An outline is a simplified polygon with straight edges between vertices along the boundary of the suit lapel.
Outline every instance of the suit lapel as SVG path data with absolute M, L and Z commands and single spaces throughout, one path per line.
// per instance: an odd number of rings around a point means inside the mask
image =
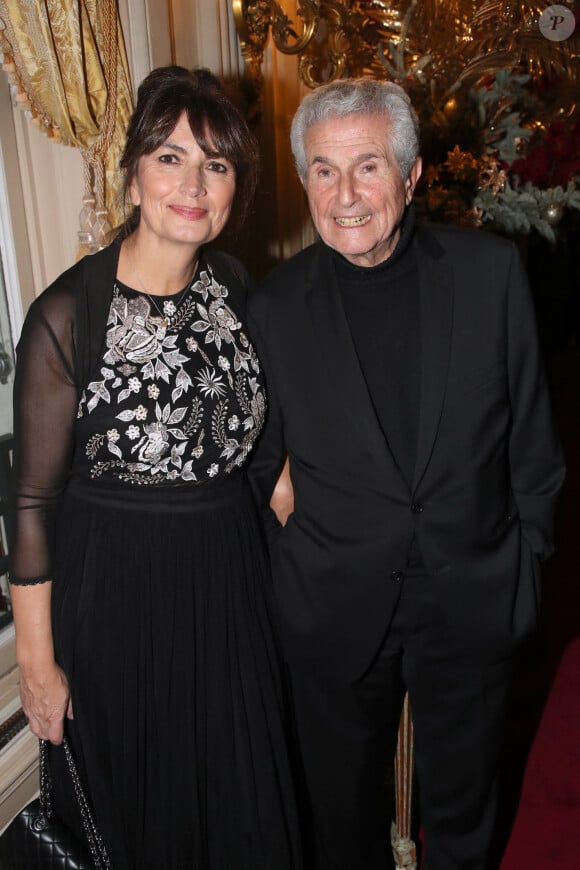
M 346 412 L 344 433 L 353 432 L 352 436 L 347 436 L 351 444 L 361 444 L 375 462 L 391 468 L 394 463 L 408 490 L 408 485 L 391 451 L 376 414 L 361 367 L 345 313 L 340 292 L 329 252 L 321 246 L 317 250 L 308 278 L 306 298 L 317 340 L 317 345 L 324 359 L 329 383 L 334 385 L 335 390 L 334 401 L 340 396 L 340 401 Z
M 377 463 L 395 467 L 408 490 L 405 477 L 390 449 L 387 438 L 380 425 L 360 365 L 345 313 L 330 256 L 321 245 L 316 251 L 309 274 L 306 298 L 319 348 L 325 361 L 329 382 L 334 385 L 348 416 L 344 431 L 349 432 L 356 426 L 353 443 L 361 443 L 360 432 L 364 433 L 363 445 Z M 441 248 L 434 238 L 425 231 L 418 231 L 416 245 L 420 284 L 421 364 L 419 425 L 413 491 L 417 488 L 425 472 L 434 448 L 443 407 L 447 382 L 453 320 L 453 273 L 448 265 L 440 262 Z
M 441 417 L 446 388 L 450 353 L 453 315 L 453 276 L 451 268 L 439 261 L 428 243 L 423 245 L 423 241 L 431 242 L 432 238 L 425 233 L 425 239 L 416 241 L 420 287 L 421 345 L 421 392 L 416 464 L 413 490 L 417 488 L 425 472 L 433 450 Z

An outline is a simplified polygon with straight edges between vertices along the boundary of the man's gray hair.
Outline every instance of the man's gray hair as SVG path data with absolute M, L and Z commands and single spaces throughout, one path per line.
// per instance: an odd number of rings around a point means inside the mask
M 401 173 L 401 178 L 405 181 L 419 153 L 419 122 L 410 100 L 404 89 L 392 82 L 361 78 L 338 80 L 317 88 L 303 99 L 293 119 L 291 127 L 291 147 L 299 177 L 304 183 L 308 170 L 304 139 L 309 129 L 318 124 L 331 119 L 362 115 L 383 115 L 388 121 L 388 139 Z

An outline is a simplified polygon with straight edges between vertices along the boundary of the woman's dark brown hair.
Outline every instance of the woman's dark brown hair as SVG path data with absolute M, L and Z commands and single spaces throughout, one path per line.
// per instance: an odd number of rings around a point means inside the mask
M 236 192 L 234 200 L 234 222 L 240 226 L 246 216 L 252 201 L 258 177 L 259 157 L 257 144 L 241 113 L 224 92 L 218 79 L 208 69 L 198 68 L 191 71 L 179 66 L 168 66 L 153 70 L 139 86 L 136 107 L 128 127 L 126 143 L 120 165 L 125 174 L 124 193 L 127 202 L 127 191 L 136 174 L 139 160 L 143 155 L 150 154 L 163 144 L 173 131 L 182 114 L 186 114 L 193 135 L 200 149 L 210 157 L 224 156 L 233 166 L 236 174 Z M 131 232 L 139 223 L 139 210 L 137 206 L 122 228 L 127 233 Z

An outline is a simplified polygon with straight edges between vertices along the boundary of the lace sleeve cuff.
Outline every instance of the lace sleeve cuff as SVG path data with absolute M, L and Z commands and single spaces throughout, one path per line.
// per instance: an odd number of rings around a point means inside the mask
M 32 578 L 10 576 L 9 581 L 11 585 L 18 586 L 29 586 L 41 584 L 46 582 L 50 582 L 52 578 L 50 576 L 30 577 Z

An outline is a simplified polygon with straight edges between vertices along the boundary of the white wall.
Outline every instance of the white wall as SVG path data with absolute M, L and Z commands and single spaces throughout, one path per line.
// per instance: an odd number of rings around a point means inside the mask
M 30 247 L 26 224 L 24 203 L 20 175 L 19 159 L 13 119 L 12 106 L 7 76 L 0 69 L 0 171 L 2 175 L 0 185 L 0 239 L 4 260 L 4 276 L 8 287 L 14 342 L 17 338 L 22 321 L 22 310 L 34 297 Z
M 82 163 L 80 152 L 76 149 L 54 143 L 37 129 L 20 110 L 16 109 L 13 113 L 25 207 L 25 217 L 32 265 L 34 295 L 38 295 L 49 284 L 66 268 L 74 262 L 78 245 L 78 217 L 82 204 L 83 188 Z

